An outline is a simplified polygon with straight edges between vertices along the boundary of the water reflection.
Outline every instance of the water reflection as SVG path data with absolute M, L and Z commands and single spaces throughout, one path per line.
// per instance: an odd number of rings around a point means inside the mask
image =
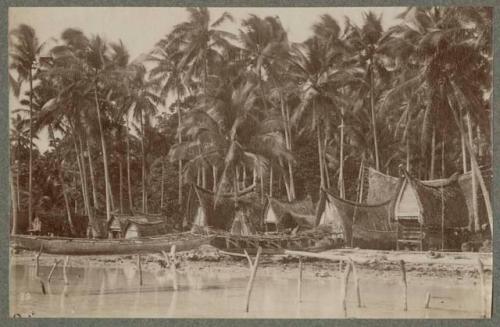
M 11 292 L 10 296 L 11 314 L 18 313 L 24 316 L 33 313 L 35 317 L 55 317 L 59 316 L 80 317 L 214 317 L 218 318 L 239 317 L 300 318 L 327 318 L 344 317 L 340 307 L 341 280 L 335 277 L 303 279 L 302 290 L 302 302 L 298 303 L 297 278 L 284 278 L 283 274 L 257 275 L 248 314 L 244 313 L 247 276 L 235 277 L 227 274 L 199 272 L 195 273 L 178 272 L 179 291 L 173 291 L 174 277 L 169 269 L 143 273 L 144 284 L 140 287 L 136 267 L 93 268 L 88 265 L 82 268 L 68 268 L 69 285 L 64 284 L 61 267 L 56 268 L 51 283 L 46 285 L 47 295 L 42 294 L 39 283 L 34 277 L 34 267 L 30 265 L 13 265 L 11 269 Z M 481 307 L 479 287 L 471 282 L 458 284 L 454 281 L 442 279 L 432 283 L 409 279 L 408 313 L 401 310 L 401 286 L 397 280 L 361 280 L 363 308 L 356 308 L 356 296 L 352 290 L 348 295 L 348 316 L 353 317 L 472 318 L 480 317 Z M 427 291 L 432 292 L 430 309 L 424 309 Z M 40 276 L 45 279 L 51 267 L 40 267 Z

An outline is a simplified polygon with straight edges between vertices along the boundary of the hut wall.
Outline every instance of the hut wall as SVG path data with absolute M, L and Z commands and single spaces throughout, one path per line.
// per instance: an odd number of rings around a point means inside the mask
M 407 182 L 404 187 L 396 205 L 396 219 L 413 218 L 420 216 L 420 211 L 418 203 L 417 196 L 414 190 Z

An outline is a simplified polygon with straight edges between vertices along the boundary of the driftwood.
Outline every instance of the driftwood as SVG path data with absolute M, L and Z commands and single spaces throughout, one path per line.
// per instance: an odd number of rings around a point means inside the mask
M 404 260 L 400 260 L 400 265 L 402 273 L 402 281 L 404 289 L 403 306 L 404 311 L 406 311 L 408 310 L 407 299 L 407 284 L 406 273 L 405 264 Z
M 261 246 L 260 248 L 259 246 L 255 260 L 253 262 L 248 254 L 245 249 L 245 253 L 249 263 L 249 267 L 251 271 L 249 281 L 247 285 L 246 296 L 246 312 L 249 312 L 249 306 L 250 298 L 255 278 L 259 262 L 260 257 L 262 250 Z

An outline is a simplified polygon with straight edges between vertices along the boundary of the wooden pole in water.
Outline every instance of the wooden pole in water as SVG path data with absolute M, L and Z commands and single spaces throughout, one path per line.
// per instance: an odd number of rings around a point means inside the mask
M 43 249 L 43 244 L 40 248 L 39 253 L 38 251 L 35 255 L 36 266 L 35 267 L 35 276 L 38 277 L 39 277 L 39 258 L 41 254 Z
M 66 256 L 63 267 L 63 276 L 65 285 L 69 285 L 69 281 L 67 275 L 67 268 L 69 261 L 69 256 Z
M 60 260 L 56 259 L 55 258 L 54 263 L 52 267 L 48 276 L 47 282 L 50 283 L 51 279 L 52 276 L 54 271 L 55 271 L 56 266 L 60 263 Z
M 407 305 L 407 284 L 406 273 L 405 264 L 404 260 L 400 260 L 400 265 L 402 273 L 402 280 L 404 288 L 403 308 L 405 312 L 406 311 L 408 310 Z
M 426 296 L 425 305 L 425 309 L 428 309 L 430 307 L 431 293 L 429 292 L 427 292 Z
M 361 295 L 359 282 L 359 278 L 357 274 L 357 272 L 354 261 L 351 259 L 349 259 L 350 263 L 350 264 L 352 267 L 353 276 L 355 284 L 356 291 L 357 297 L 357 302 L 358 308 L 361 308 L 362 306 Z
M 480 258 L 478 256 L 478 269 L 480 280 L 481 299 L 482 309 L 482 317 L 486 319 L 487 313 L 487 311 L 485 285 L 484 266 Z
M 142 286 L 143 284 L 142 271 L 141 260 L 141 256 L 139 253 L 137 256 L 137 266 L 139 273 L 139 285 Z
M 175 253 L 176 251 L 176 244 L 172 245 L 170 253 L 170 267 L 172 275 L 173 281 L 173 287 L 174 291 L 178 291 L 178 284 L 176 268 L 176 264 L 177 262 Z
M 252 261 L 245 249 L 245 253 L 249 261 L 251 272 L 249 281 L 247 285 L 246 296 L 246 312 L 249 312 L 249 306 L 250 298 L 255 278 L 257 270 L 262 249 L 261 247 L 258 247 L 258 249 L 256 257 L 254 262 L 252 264 Z
M 346 299 L 347 297 L 348 283 L 351 271 L 352 266 L 348 263 L 344 272 L 342 289 L 341 298 L 342 307 L 344 314 L 345 317 L 347 317 L 347 304 Z
M 299 267 L 298 285 L 298 303 L 301 303 L 302 301 L 302 277 L 303 267 L 302 258 L 299 258 L 299 264 L 298 269 Z

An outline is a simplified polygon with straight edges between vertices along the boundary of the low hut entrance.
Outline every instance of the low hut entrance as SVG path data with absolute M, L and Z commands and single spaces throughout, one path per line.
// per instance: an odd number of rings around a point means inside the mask
M 313 227 L 315 223 L 314 208 L 311 198 L 307 198 L 301 201 L 287 202 L 283 202 L 273 198 L 268 198 L 264 210 L 263 220 L 266 232 L 280 232 L 288 230 L 293 230 L 298 228 L 303 229 L 309 229 Z

